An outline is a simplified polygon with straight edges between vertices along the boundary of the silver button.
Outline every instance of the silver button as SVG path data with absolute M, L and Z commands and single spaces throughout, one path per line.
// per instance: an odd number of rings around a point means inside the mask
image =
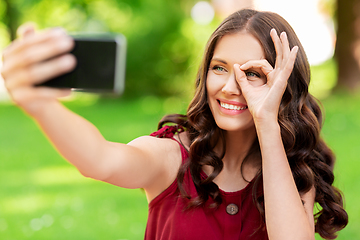
M 238 213 L 239 209 L 237 205 L 233 203 L 229 204 L 226 208 L 226 212 L 231 215 L 234 215 Z

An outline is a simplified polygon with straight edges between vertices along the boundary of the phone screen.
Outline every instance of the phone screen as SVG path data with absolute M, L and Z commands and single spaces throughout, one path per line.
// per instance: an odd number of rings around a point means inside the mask
M 97 92 L 114 92 L 118 94 L 122 92 L 124 83 L 125 61 L 125 54 L 126 48 L 125 44 L 114 39 L 86 38 L 75 38 L 75 46 L 71 53 L 77 58 L 77 67 L 71 72 L 50 80 L 40 85 L 59 88 L 69 88 L 80 91 Z

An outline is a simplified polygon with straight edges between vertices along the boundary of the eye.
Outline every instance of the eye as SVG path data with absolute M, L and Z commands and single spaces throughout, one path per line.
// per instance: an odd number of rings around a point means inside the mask
M 259 73 L 255 72 L 246 72 L 246 76 L 250 79 L 256 78 L 260 78 L 261 77 Z
M 254 70 L 250 70 L 246 72 L 245 72 L 247 80 L 248 80 L 251 85 L 257 87 L 257 86 L 261 86 L 265 84 L 266 84 L 267 81 L 265 76 L 260 74 L 260 73 Z
M 220 66 L 216 66 L 218 65 L 212 67 L 213 72 L 214 71 L 220 73 L 226 72 L 226 69 Z

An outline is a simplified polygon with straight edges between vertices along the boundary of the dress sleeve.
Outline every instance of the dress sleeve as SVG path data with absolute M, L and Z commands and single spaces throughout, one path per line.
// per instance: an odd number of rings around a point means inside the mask
M 161 138 L 173 138 L 173 137 L 176 133 L 180 133 L 184 131 L 184 129 L 183 127 L 178 125 L 173 125 L 175 126 L 165 126 L 161 128 L 157 131 L 149 135 L 151 136 Z

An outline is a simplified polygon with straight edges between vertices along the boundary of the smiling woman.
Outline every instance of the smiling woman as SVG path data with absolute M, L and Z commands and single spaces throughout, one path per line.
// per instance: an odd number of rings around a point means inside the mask
M 36 33 L 29 27 L 23 29 L 23 37 L 11 44 L 4 53 L 4 67 L 2 71 L 8 90 L 14 101 L 36 121 L 61 154 L 85 176 L 126 188 L 144 188 L 149 205 L 148 220 L 145 239 L 277 239 L 313 239 L 316 231 L 324 238 L 331 239 L 347 224 L 347 214 L 343 208 L 342 195 L 333 185 L 334 177 L 333 173 L 334 157 L 331 151 L 320 137 L 322 114 L 318 103 L 308 92 L 310 77 L 309 65 L 303 48 L 295 33 L 288 23 L 277 14 L 246 9 L 234 13 L 222 22 L 209 39 L 196 81 L 196 91 L 186 115 L 167 115 L 159 124 L 159 130 L 149 136 L 140 137 L 127 144 L 106 141 L 94 125 L 65 108 L 56 98 L 70 93 L 44 87 L 34 87 L 34 84 L 73 69 L 76 63 L 70 52 L 73 41 L 60 29 Z M 314 203 L 318 204 L 323 208 L 313 217 Z M 33 227 L 38 228 L 39 220 L 34 220 Z M 163 126 L 165 122 L 176 123 L 169 126 Z M 24 59 L 22 55 L 35 57 Z
M 233 14 L 223 21 L 209 39 L 203 60 L 198 73 L 195 96 L 190 105 L 186 116 L 166 116 L 159 126 L 166 122 L 175 122 L 186 128 L 188 133 L 178 135 L 185 143 L 189 141 L 189 161 L 183 165 L 178 175 L 178 186 L 183 197 L 189 198 L 188 208 L 207 206 L 210 198 L 210 206 L 218 206 L 219 209 L 229 203 L 227 195 L 252 186 L 252 197 L 261 216 L 259 219 L 250 219 L 259 224 L 254 230 L 254 239 L 266 238 L 261 232 L 266 222 L 266 233 L 270 239 L 293 239 L 297 238 L 314 239 L 314 230 L 324 238 L 333 238 L 335 233 L 347 225 L 347 215 L 342 206 L 342 199 L 339 191 L 332 186 L 334 157 L 329 149 L 320 137 L 322 118 L 321 110 L 317 102 L 308 92 L 310 77 L 309 64 L 302 46 L 293 30 L 286 21 L 275 13 L 243 10 Z M 322 210 L 313 217 L 314 201 L 322 205 Z M 197 193 L 192 192 L 187 184 L 190 173 Z M 254 75 L 258 85 L 252 82 Z M 250 225 L 242 228 L 251 229 Z

